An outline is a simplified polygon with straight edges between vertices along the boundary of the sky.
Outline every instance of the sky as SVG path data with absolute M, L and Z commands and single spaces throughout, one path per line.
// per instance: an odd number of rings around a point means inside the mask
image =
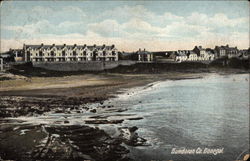
M 135 51 L 141 48 L 151 51 L 191 49 L 197 45 L 213 48 L 217 45 L 223 45 L 227 44 L 241 48 L 249 48 L 249 2 L 244 0 L 240 1 L 151 1 L 108 1 L 104 1 L 5 1 L 1 3 L 0 10 L 1 23 L 0 24 L 0 51 L 3 52 L 11 49 L 22 48 L 24 44 L 78 44 L 99 45 L 106 44 L 108 45 L 115 44 L 118 50 L 123 51 Z

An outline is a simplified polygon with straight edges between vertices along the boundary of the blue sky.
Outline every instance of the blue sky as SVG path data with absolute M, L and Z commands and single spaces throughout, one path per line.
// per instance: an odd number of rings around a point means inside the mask
M 50 44 L 54 43 L 59 44 L 65 43 L 70 44 L 115 44 L 119 50 L 132 51 L 141 48 L 145 48 L 149 50 L 163 50 L 190 49 L 195 45 L 202 45 L 208 47 L 214 47 L 214 45 L 227 44 L 243 48 L 247 48 L 249 43 L 249 2 L 245 1 L 147 1 L 37 1 L 8 1 L 1 4 L 1 52 L 12 48 L 21 48 L 23 43 L 32 43 L 39 44 L 41 43 Z

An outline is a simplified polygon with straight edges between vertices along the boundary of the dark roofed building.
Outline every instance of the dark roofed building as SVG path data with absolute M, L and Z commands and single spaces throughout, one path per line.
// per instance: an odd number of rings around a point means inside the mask
M 215 51 L 217 55 L 217 57 L 229 57 L 229 58 L 238 56 L 239 52 L 240 51 L 236 48 L 238 47 L 229 47 L 229 45 L 225 45 L 227 46 L 217 46 L 215 47 Z
M 149 62 L 154 61 L 153 54 L 154 53 L 149 52 L 144 49 L 144 50 L 139 49 L 136 53 L 138 56 L 138 61 L 145 61 Z

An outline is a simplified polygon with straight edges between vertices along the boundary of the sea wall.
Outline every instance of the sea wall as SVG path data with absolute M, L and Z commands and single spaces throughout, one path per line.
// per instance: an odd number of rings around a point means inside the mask
M 95 61 L 77 62 L 33 62 L 33 66 L 50 70 L 59 71 L 101 71 L 107 69 L 111 69 L 116 67 L 120 65 L 126 66 L 136 64 L 136 61 L 126 60 L 122 60 L 124 61 L 113 61 L 107 62 Z

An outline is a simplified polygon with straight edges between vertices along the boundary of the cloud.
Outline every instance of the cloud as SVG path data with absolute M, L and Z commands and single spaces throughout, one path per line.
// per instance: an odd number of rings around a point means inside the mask
M 22 8 L 7 8 L 2 7 L 1 10 L 1 14 L 4 13 L 1 16 L 1 25 L 18 25 L 25 25 L 31 23 L 35 23 L 42 20 L 49 20 L 47 21 L 58 23 L 64 21 L 82 21 L 86 20 L 87 15 L 86 14 L 81 8 L 73 6 L 64 6 L 59 9 L 54 6 L 48 7 L 41 6 L 37 6 L 29 8 L 28 9 L 26 5 L 26 8 L 20 9 Z
M 125 32 L 121 24 L 120 24 L 115 20 L 108 19 L 101 22 L 97 23 L 92 23 L 87 25 L 88 29 L 88 31 L 91 31 L 99 34 L 103 36 L 110 37 L 123 37 L 127 35 L 128 33 Z
M 186 18 L 186 22 L 189 24 L 204 26 L 217 27 L 235 27 L 238 25 L 246 25 L 249 21 L 250 20 L 246 17 L 238 18 L 231 18 L 233 19 L 228 18 L 228 16 L 222 13 L 216 13 L 214 16 L 210 17 L 205 14 L 196 12 L 193 12 L 191 15 Z
M 18 38 L 27 38 L 46 37 L 47 34 L 61 35 L 73 33 L 85 33 L 84 26 L 86 25 L 82 22 L 77 22 L 65 21 L 61 23 L 57 24 L 53 24 L 51 23 L 47 20 L 42 20 L 34 23 L 21 26 L 3 26 L 3 28 L 1 29 L 12 31 L 15 33 L 17 39 Z
M 113 9 L 104 11 L 101 15 L 98 15 L 102 18 L 106 18 L 108 17 L 113 19 L 125 21 L 130 19 L 131 18 L 142 19 L 146 19 L 154 16 L 154 14 L 155 13 L 151 12 L 143 6 L 141 5 L 137 5 L 133 6 L 123 5 L 125 6 L 120 6 Z
M 220 13 L 216 13 L 210 16 L 204 13 L 194 12 L 186 16 L 180 16 L 170 12 L 166 12 L 159 14 L 151 11 L 144 6 L 140 5 L 131 6 L 125 5 L 103 11 L 100 15 L 89 18 L 87 12 L 78 7 L 68 6 L 62 8 L 62 10 L 56 10 L 52 7 L 45 7 L 37 6 L 28 11 L 21 10 L 21 15 L 24 15 L 25 23 L 16 24 L 10 23 L 8 25 L 6 18 L 4 24 L 1 24 L 1 50 L 5 50 L 11 45 L 13 49 L 13 44 L 20 46 L 20 42 L 41 43 L 80 43 L 101 44 L 105 43 L 112 44 L 117 44 L 121 50 L 135 50 L 140 47 L 144 47 L 153 50 L 179 49 L 192 46 L 203 43 L 209 46 L 222 44 L 231 43 L 240 47 L 248 47 L 249 20 L 245 17 L 237 18 L 229 18 L 226 14 Z M 31 17 L 26 15 L 32 13 Z

